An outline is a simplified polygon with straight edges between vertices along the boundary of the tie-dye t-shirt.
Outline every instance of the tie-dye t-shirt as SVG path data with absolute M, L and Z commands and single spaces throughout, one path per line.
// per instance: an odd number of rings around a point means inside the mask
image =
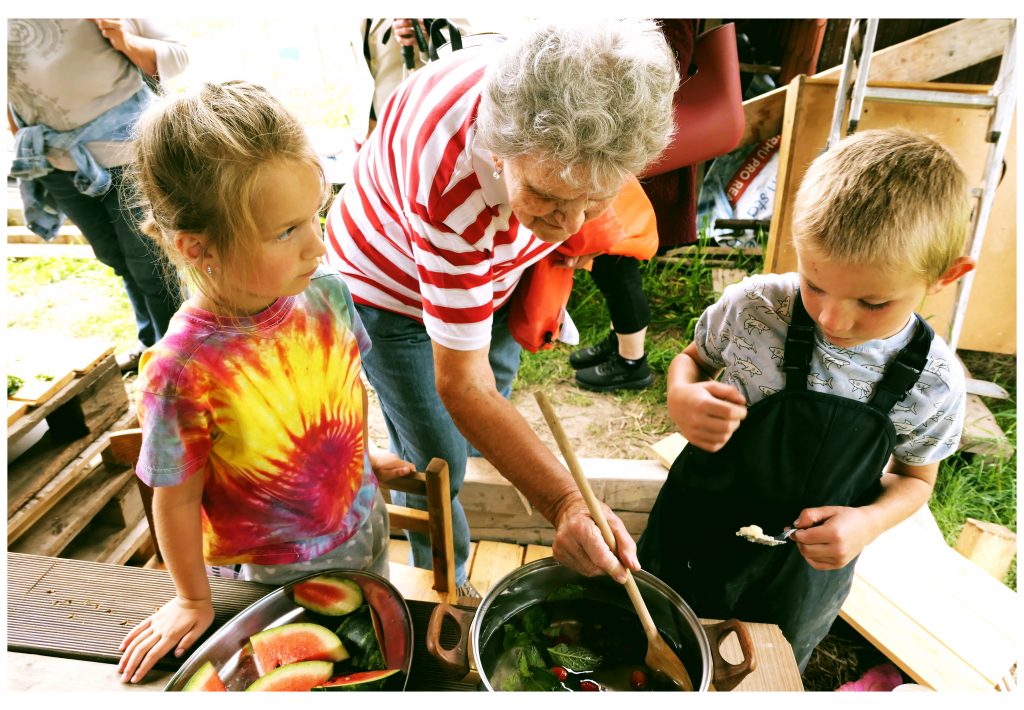
M 360 352 L 369 349 L 369 340 L 355 310 L 347 287 L 338 273 L 321 266 L 303 293 L 279 300 L 254 317 L 225 319 L 186 303 L 172 319 L 166 336 L 143 355 L 135 401 L 144 439 L 136 474 L 150 486 L 174 486 L 194 475 L 204 475 L 201 516 L 206 564 L 283 564 L 313 559 L 338 546 L 352 535 L 369 515 L 377 485 L 364 450 Z

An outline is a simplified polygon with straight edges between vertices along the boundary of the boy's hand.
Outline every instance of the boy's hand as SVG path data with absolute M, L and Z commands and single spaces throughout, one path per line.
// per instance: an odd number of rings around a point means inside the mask
M 746 416 L 747 408 L 743 395 L 733 386 L 712 379 L 668 388 L 668 412 L 688 442 L 709 452 L 715 452 L 722 448 Z
M 875 530 L 871 516 L 861 508 L 837 506 L 823 506 L 823 507 L 803 509 L 793 526 L 800 529 L 789 538 L 797 543 L 801 554 L 812 568 L 820 570 L 830 570 L 843 568 L 858 555 L 880 532 Z
M 369 453 L 371 467 L 376 477 L 379 482 L 386 482 L 396 478 L 408 475 L 415 472 L 415 465 L 401 459 L 390 451 L 381 451 Z
M 156 612 L 136 626 L 121 643 L 119 648 L 123 653 L 117 668 L 123 682 L 139 682 L 161 657 L 173 648 L 176 657 L 181 657 L 212 623 L 215 616 L 211 599 L 191 600 L 175 597 Z

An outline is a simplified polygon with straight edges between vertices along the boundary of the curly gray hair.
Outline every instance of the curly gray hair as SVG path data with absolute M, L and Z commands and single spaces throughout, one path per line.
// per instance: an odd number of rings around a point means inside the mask
M 531 157 L 560 164 L 561 177 L 571 184 L 588 175 L 593 186 L 617 185 L 628 175 L 641 171 L 665 149 L 673 132 L 672 98 L 679 84 L 676 60 L 656 21 L 632 19 L 581 23 L 546 22 L 504 43 L 500 58 L 487 68 L 477 124 L 478 140 L 500 158 Z

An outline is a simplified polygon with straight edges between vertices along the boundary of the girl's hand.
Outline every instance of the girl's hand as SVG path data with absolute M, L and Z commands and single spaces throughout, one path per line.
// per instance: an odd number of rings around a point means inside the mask
M 123 653 L 117 668 L 123 682 L 139 682 L 162 656 L 173 648 L 176 657 L 181 657 L 212 623 L 215 616 L 211 599 L 191 600 L 175 597 L 156 612 L 136 626 L 121 643 L 119 649 Z
M 130 46 L 130 42 L 134 35 L 127 31 L 123 20 L 116 18 L 92 19 L 100 31 L 104 38 L 106 38 L 115 49 L 124 53 L 128 52 Z
M 733 386 L 713 380 L 708 380 L 670 387 L 668 393 L 669 414 L 689 443 L 709 452 L 716 452 L 725 445 L 746 415 L 747 410 L 744 396 Z
M 870 516 L 859 507 L 824 506 L 817 508 L 809 508 L 802 511 L 793 526 L 800 529 L 789 538 L 797 543 L 801 554 L 812 568 L 820 570 L 831 570 L 843 568 L 858 555 L 878 534 Z
M 376 477 L 379 482 L 386 482 L 396 478 L 408 475 L 416 471 L 413 464 L 403 460 L 394 454 L 388 451 L 375 452 L 369 454 L 370 458 L 371 467 Z
M 420 19 L 399 18 L 392 21 L 392 29 L 396 38 L 401 45 L 417 47 L 418 43 L 413 25 L 414 20 L 418 24 L 424 37 L 427 37 L 427 30 L 422 20 Z

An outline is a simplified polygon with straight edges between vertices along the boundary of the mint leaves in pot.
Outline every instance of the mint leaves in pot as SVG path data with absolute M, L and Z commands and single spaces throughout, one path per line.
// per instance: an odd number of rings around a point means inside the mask
M 571 671 L 580 673 L 593 671 L 600 666 L 602 660 L 601 656 L 582 646 L 572 646 L 562 643 L 547 649 L 548 653 L 556 663 Z

